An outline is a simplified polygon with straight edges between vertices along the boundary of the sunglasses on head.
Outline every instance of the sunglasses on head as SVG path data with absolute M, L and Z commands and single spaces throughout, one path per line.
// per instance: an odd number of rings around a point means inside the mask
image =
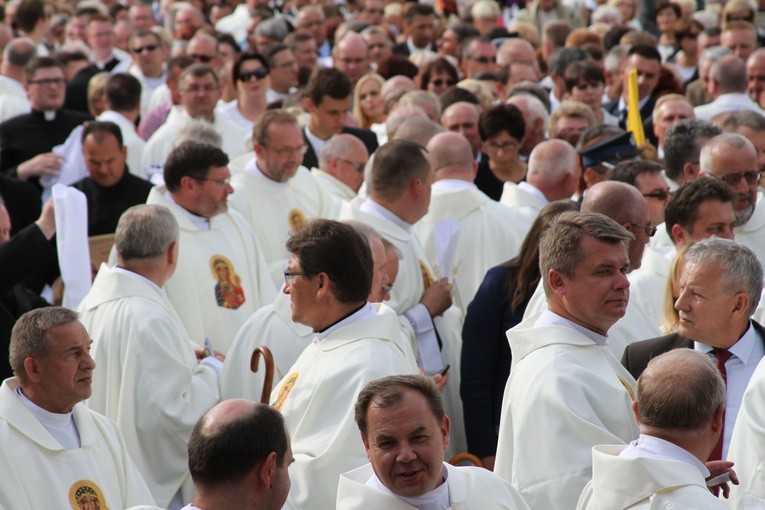
M 258 80 L 262 80 L 269 75 L 269 71 L 265 68 L 261 67 L 252 71 L 244 71 L 239 73 L 238 79 L 243 82 L 248 82 L 255 78 Z

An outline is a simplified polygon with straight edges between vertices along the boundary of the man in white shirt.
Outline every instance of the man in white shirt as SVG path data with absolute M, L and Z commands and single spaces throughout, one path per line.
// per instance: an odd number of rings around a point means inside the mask
M 547 298 L 547 309 L 530 317 L 507 333 L 513 356 L 513 362 L 503 401 L 495 471 L 519 491 L 531 508 L 573 509 L 580 493 L 591 477 L 591 448 L 597 444 L 624 444 L 636 438 L 638 430 L 631 408 L 634 380 L 614 357 L 607 345 L 607 332 L 626 312 L 629 295 L 626 273 L 629 267 L 628 244 L 634 236 L 614 220 L 598 213 L 563 213 L 542 236 L 539 249 L 542 280 Z
M 141 114 L 145 115 L 149 110 L 149 103 L 153 92 L 165 83 L 167 77 L 165 63 L 168 56 L 168 50 L 159 34 L 152 30 L 138 30 L 132 34 L 129 40 L 129 47 L 133 57 L 133 62 L 128 71 L 140 81 L 142 87 L 141 100 Z M 132 7 L 147 7 L 138 5 Z
M 157 205 L 139 205 L 127 210 L 120 219 L 115 236 L 117 264 L 114 268 L 102 265 L 90 291 L 81 304 L 83 324 L 88 327 L 94 343 L 94 357 L 103 368 L 88 404 L 93 409 L 104 414 L 117 422 L 157 502 L 164 508 L 177 509 L 190 500 L 192 487 L 187 466 L 187 441 L 198 418 L 219 400 L 218 379 L 222 362 L 194 345 L 162 288 L 175 270 L 179 251 L 177 222 L 168 208 Z
M 765 115 L 765 111 L 760 108 L 758 104 L 752 101 L 747 92 L 748 83 L 745 62 L 740 58 L 734 55 L 730 55 L 719 58 L 711 67 L 707 89 L 713 102 L 695 107 L 694 112 L 696 118 L 711 121 L 718 115 L 741 110 L 750 110 Z
M 416 373 L 416 369 L 406 354 L 400 339 L 401 332 L 396 313 L 385 306 L 376 309 L 367 300 L 372 288 L 372 255 L 367 241 L 353 227 L 335 221 L 318 219 L 309 222 L 292 236 L 286 244 L 291 256 L 284 274 L 285 284 L 283 291 L 290 296 L 292 320 L 311 327 L 315 334 L 313 342 L 307 346 L 272 393 L 271 404 L 283 414 L 290 434 L 295 462 L 292 468 L 292 485 L 285 509 L 332 508 L 336 497 L 337 480 L 340 474 L 365 462 L 364 450 L 357 441 L 352 409 L 358 393 L 370 380 L 389 375 Z
M 0 123 L 15 116 L 31 112 L 31 105 L 25 87 L 25 79 L 24 70 L 26 66 L 35 56 L 35 43 L 30 39 L 22 37 L 10 40 L 3 50 L 2 60 L 0 64 Z
M 597 445 L 592 449 L 593 478 L 584 489 L 577 506 L 577 510 L 602 509 L 694 508 L 699 509 L 724 510 L 729 507 L 710 492 L 705 481 L 710 475 L 705 463 L 720 436 L 725 408 L 725 383 L 719 372 L 707 356 L 688 349 L 677 349 L 654 358 L 637 381 L 637 397 L 632 406 L 640 431 L 640 437 L 628 445 Z
M 312 173 L 321 186 L 326 192 L 340 201 L 349 201 L 355 198 L 364 181 L 364 170 L 369 158 L 368 152 L 364 144 L 355 136 L 347 134 L 337 134 L 330 138 L 319 153 L 319 167 L 312 169 Z
M 77 313 L 60 306 L 33 310 L 20 317 L 13 328 L 10 347 L 10 360 L 15 377 L 5 380 L 0 388 L 0 465 L 3 475 L 0 479 L 0 506 L 7 508 L 83 508 L 87 507 L 124 508 L 140 504 L 154 504 L 154 499 L 128 453 L 128 447 L 115 423 L 101 415 L 89 410 L 81 402 L 91 396 L 92 375 L 96 365 L 90 354 L 91 337 L 78 320 Z
M 496 474 L 478 467 L 456 467 L 444 462 L 444 453 L 449 441 L 450 420 L 445 414 L 443 398 L 431 380 L 421 375 L 389 376 L 375 380 L 366 385 L 359 395 L 355 407 L 355 419 L 370 463 L 342 475 L 338 487 L 337 508 L 345 510 L 398 510 L 419 509 L 423 510 L 472 509 L 520 510 L 529 508 L 516 491 Z

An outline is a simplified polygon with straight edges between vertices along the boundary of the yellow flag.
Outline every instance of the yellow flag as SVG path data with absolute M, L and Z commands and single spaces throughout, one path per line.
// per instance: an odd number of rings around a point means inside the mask
M 645 144 L 645 137 L 644 130 L 639 108 L 639 102 L 637 76 L 637 70 L 633 68 L 629 71 L 628 82 L 628 102 L 627 131 L 632 133 L 637 147 L 642 148 Z

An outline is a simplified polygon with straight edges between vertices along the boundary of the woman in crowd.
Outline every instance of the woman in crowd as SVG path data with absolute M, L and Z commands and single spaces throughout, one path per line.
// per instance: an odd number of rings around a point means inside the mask
M 525 134 L 525 124 L 523 115 L 519 109 L 513 105 L 500 104 L 491 107 L 484 111 L 479 118 L 479 133 L 482 143 L 482 151 L 489 160 L 480 162 L 475 184 L 490 197 L 501 195 L 501 190 L 505 182 L 517 183 L 525 179 L 526 165 L 519 157 L 519 150 Z
M 618 119 L 602 107 L 602 100 L 605 84 L 605 76 L 601 68 L 592 61 L 576 61 L 568 65 L 564 74 L 565 87 L 569 99 L 587 104 L 593 111 L 597 124 L 604 124 L 614 126 L 618 126 Z
M 656 24 L 660 32 L 659 42 L 657 48 L 662 57 L 662 62 L 667 62 L 672 55 L 677 51 L 677 46 L 674 27 L 676 22 L 681 16 L 681 11 L 679 6 L 667 0 L 660 0 L 656 3 L 655 14 L 655 18 Z
M 237 99 L 227 104 L 218 110 L 220 114 L 233 122 L 248 132 L 252 131 L 255 122 L 265 111 L 267 106 L 266 93 L 270 85 L 269 68 L 266 58 L 257 53 L 247 52 L 237 56 L 232 67 L 232 79 L 237 91 Z
M 675 23 L 675 37 L 679 51 L 673 56 L 671 60 L 675 65 L 675 70 L 681 79 L 684 86 L 698 78 L 698 65 L 699 55 L 697 39 L 704 27 L 698 21 L 681 19 Z
M 384 80 L 380 75 L 373 73 L 369 73 L 360 78 L 355 87 L 353 105 L 353 113 L 361 128 L 369 129 L 374 124 L 380 124 L 385 122 L 386 117 L 383 98 L 381 92 Z
M 454 66 L 444 57 L 440 57 L 423 66 L 420 76 L 420 88 L 439 95 L 450 87 L 455 86 L 459 80 L 458 72 Z

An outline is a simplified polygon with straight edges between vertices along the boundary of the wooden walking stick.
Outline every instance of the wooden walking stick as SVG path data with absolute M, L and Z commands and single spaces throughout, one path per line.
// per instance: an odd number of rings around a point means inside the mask
M 274 361 L 272 353 L 268 347 L 260 346 L 255 348 L 251 357 L 251 363 L 250 367 L 252 372 L 257 372 L 260 358 L 263 357 L 265 365 L 265 374 L 261 397 L 261 403 L 268 404 L 273 385 L 274 373 Z

